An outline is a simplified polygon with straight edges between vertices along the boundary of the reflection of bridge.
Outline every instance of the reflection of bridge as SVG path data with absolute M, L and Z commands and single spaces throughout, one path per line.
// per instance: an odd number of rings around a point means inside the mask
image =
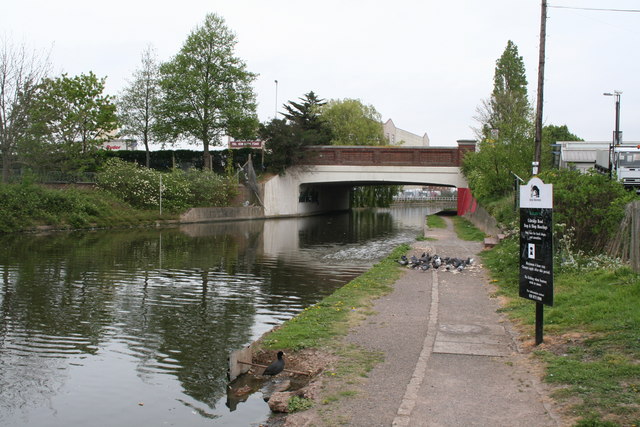
M 321 146 L 308 149 L 305 164 L 287 169 L 285 176 L 277 176 L 264 183 L 263 197 L 265 216 L 278 216 L 303 215 L 349 209 L 350 190 L 355 186 L 374 185 L 430 185 L 466 188 L 467 184 L 460 170 L 461 161 L 466 152 L 475 150 L 475 141 L 458 141 L 458 147 L 391 147 L 347 146 Z

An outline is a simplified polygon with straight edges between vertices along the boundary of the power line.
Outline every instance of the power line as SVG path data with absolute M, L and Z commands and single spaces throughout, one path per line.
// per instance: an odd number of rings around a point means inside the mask
M 622 9 L 600 8 L 577 7 L 566 6 L 562 6 L 548 5 L 547 7 L 551 8 L 564 9 L 580 10 L 593 11 L 598 11 L 617 12 L 636 13 L 640 13 L 640 9 Z

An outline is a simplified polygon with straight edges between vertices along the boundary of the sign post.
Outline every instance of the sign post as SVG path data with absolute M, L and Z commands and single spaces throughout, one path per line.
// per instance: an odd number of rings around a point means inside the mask
M 543 305 L 553 306 L 553 185 L 545 184 L 538 177 L 534 177 L 526 184 L 520 186 L 520 263 L 519 296 L 536 302 L 536 345 L 543 342 Z

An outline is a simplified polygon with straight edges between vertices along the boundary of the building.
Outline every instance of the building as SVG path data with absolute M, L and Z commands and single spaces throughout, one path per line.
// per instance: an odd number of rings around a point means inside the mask
M 390 118 L 388 121 L 383 124 L 383 133 L 391 145 L 414 146 L 421 146 L 426 147 L 430 145 L 429 137 L 425 132 L 423 136 L 417 135 L 399 128 L 398 129 Z
M 607 150 L 611 144 L 611 142 L 596 141 L 559 141 L 556 143 L 560 145 L 560 153 L 559 168 L 567 168 L 576 169 L 584 173 L 589 169 L 594 167 L 596 160 L 596 152 L 599 150 Z

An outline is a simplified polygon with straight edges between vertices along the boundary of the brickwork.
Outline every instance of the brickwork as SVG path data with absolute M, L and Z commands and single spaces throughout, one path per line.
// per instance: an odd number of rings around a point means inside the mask
M 465 153 L 475 150 L 475 144 L 468 141 L 460 141 L 457 147 L 395 147 L 347 146 L 322 146 L 310 147 L 306 148 L 307 155 L 304 164 L 311 165 L 342 165 L 383 166 L 460 166 Z

